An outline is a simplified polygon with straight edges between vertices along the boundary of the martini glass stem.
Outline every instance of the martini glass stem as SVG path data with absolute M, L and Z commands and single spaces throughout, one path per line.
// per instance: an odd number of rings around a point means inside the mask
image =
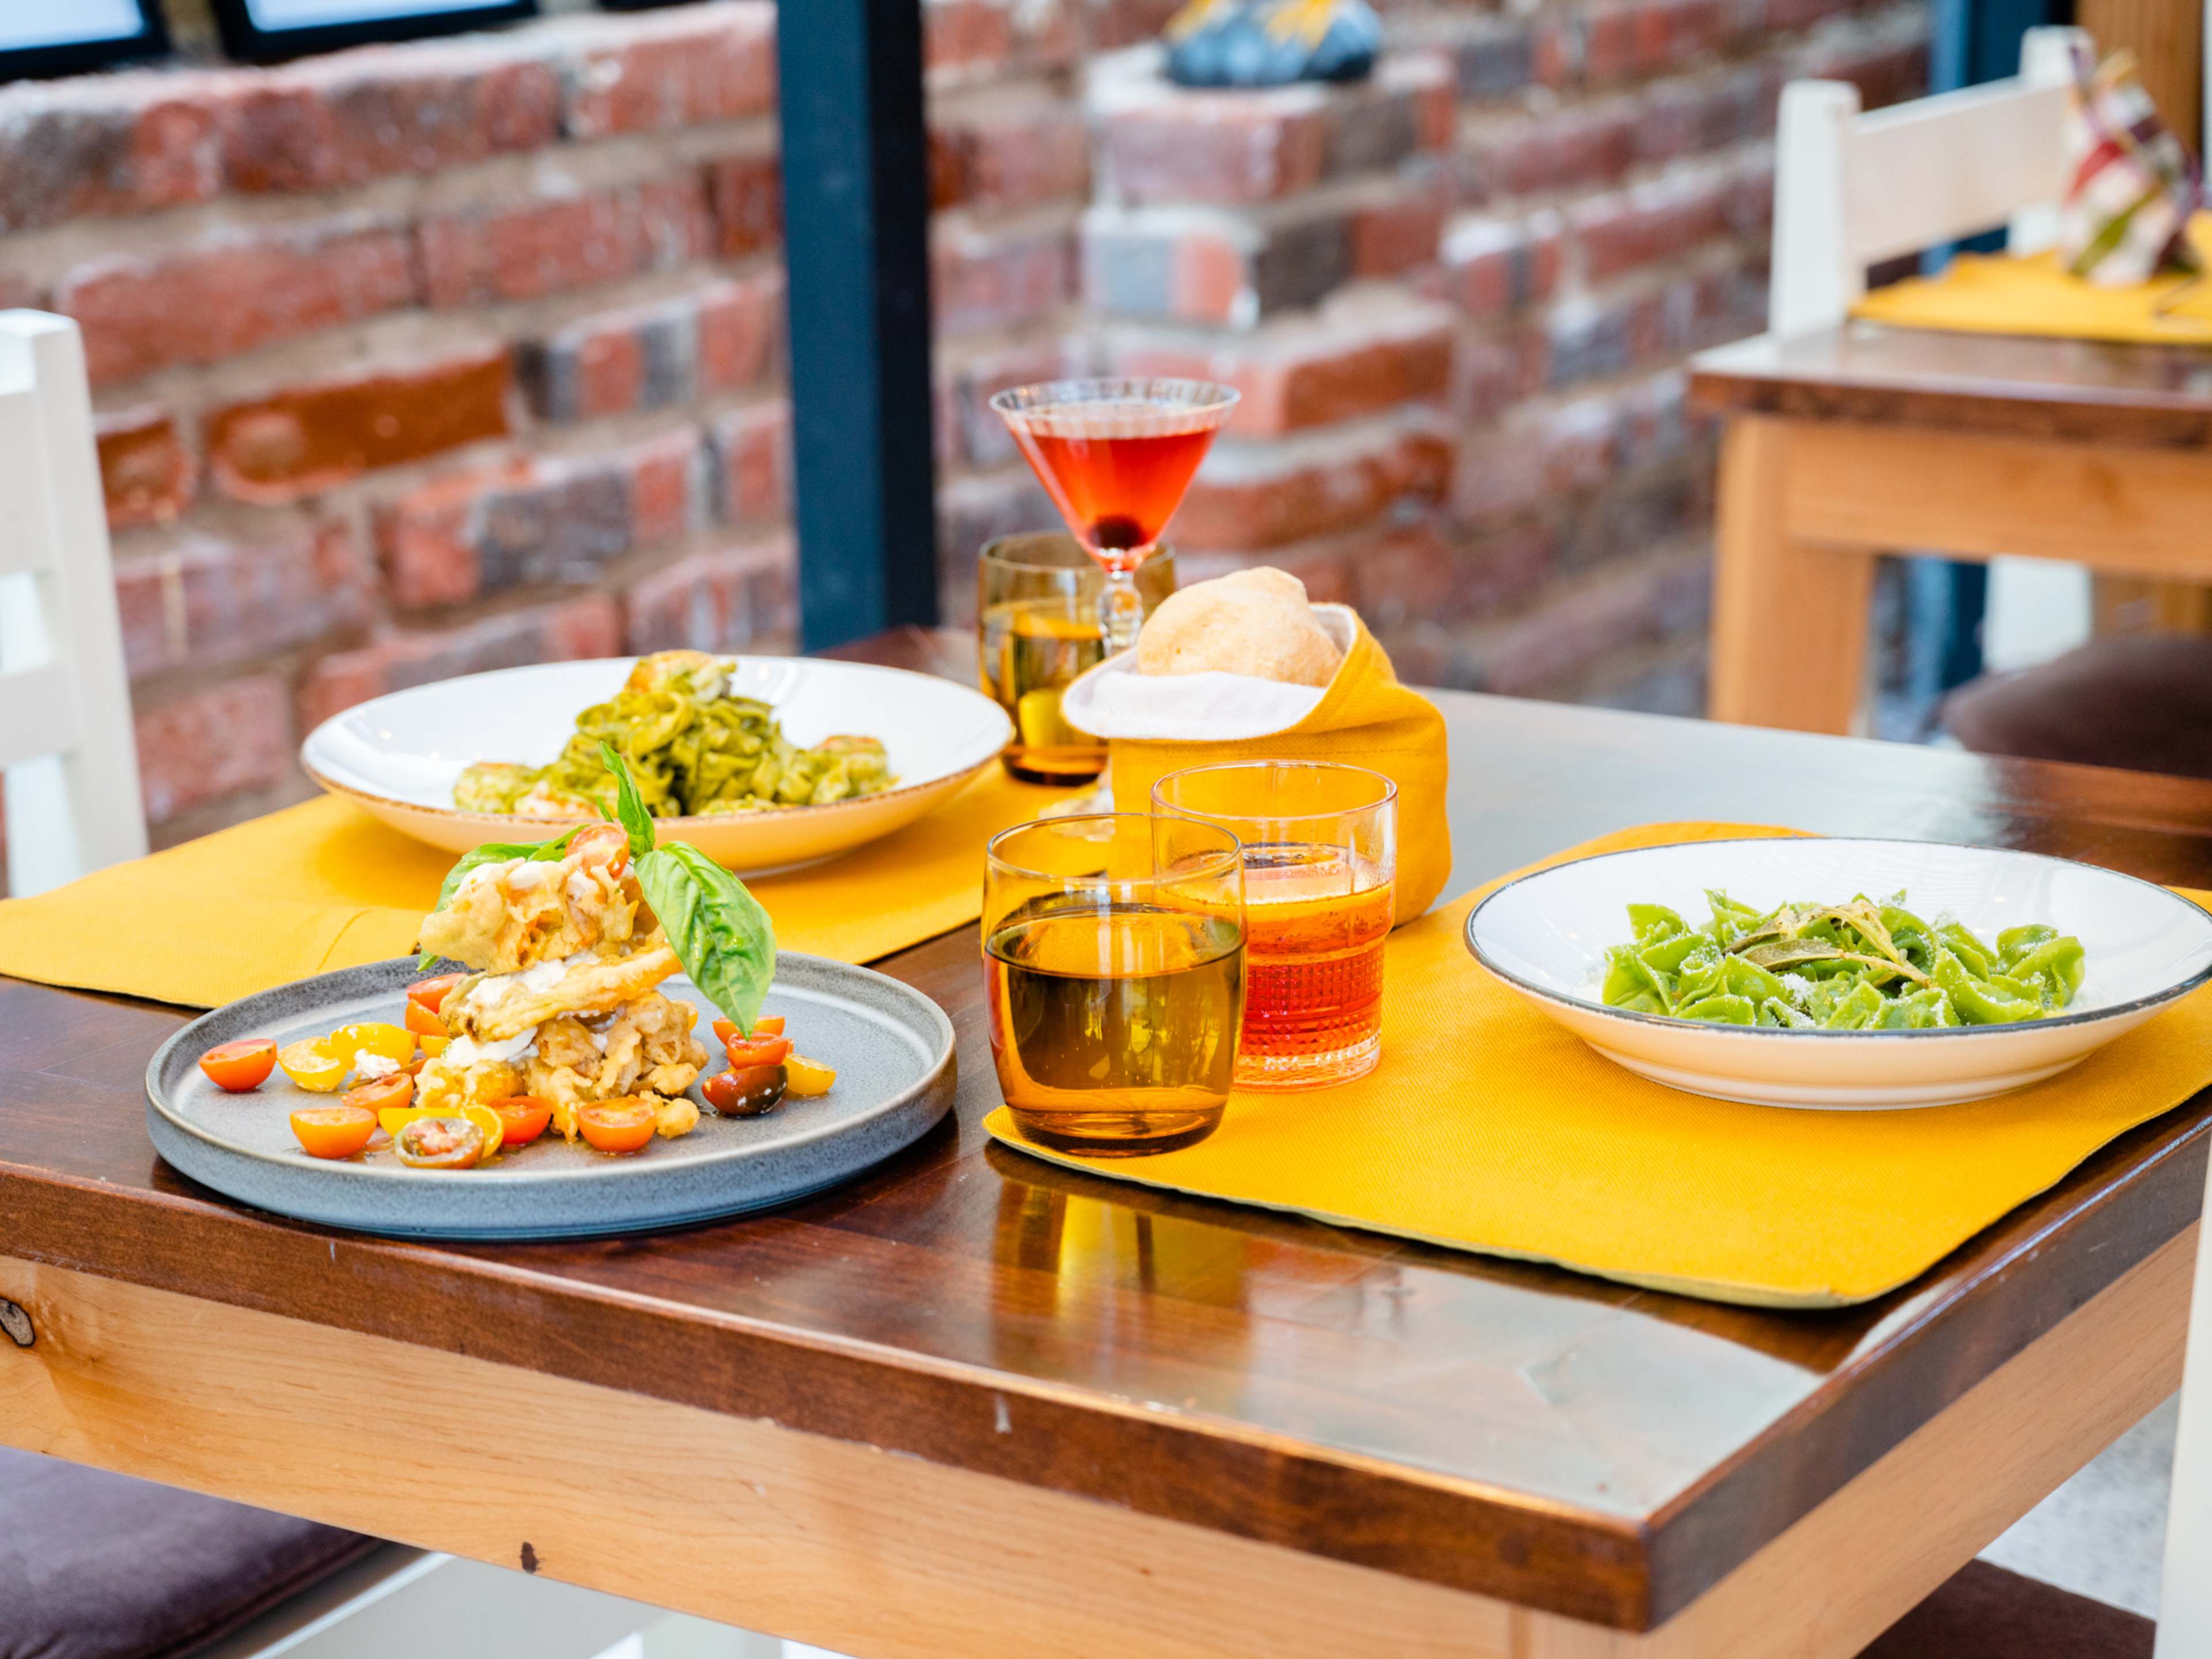
M 1105 654 L 1111 657 L 1135 647 L 1143 620 L 1142 602 L 1131 568 L 1107 569 L 1098 603 Z

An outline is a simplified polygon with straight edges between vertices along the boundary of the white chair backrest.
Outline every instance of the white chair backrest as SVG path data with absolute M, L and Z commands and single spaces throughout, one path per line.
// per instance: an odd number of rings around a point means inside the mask
M 1869 264 L 2008 224 L 2014 247 L 2030 251 L 2051 240 L 2064 179 L 2063 143 L 2072 45 L 2088 37 L 2072 28 L 2038 28 L 2025 32 L 2020 76 L 1863 113 L 1857 88 L 1844 82 L 1801 80 L 1784 88 L 1778 120 L 1769 327 L 1782 337 L 1839 325 L 1863 292 Z
M 133 728 L 81 335 L 72 320 L 30 310 L 0 311 L 0 768 L 3 768 L 8 889 L 17 896 L 39 891 L 102 866 L 144 854 L 147 845 Z

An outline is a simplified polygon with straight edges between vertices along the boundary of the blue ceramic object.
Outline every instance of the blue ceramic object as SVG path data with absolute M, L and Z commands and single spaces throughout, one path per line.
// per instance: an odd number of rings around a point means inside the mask
M 289 1132 L 289 1112 L 302 1104 L 330 1103 L 287 1085 L 281 1072 L 252 1093 L 226 1095 L 198 1072 L 198 1057 L 218 1042 L 264 1036 L 283 1042 L 325 1033 L 351 1020 L 393 1020 L 416 973 L 410 958 L 328 973 L 243 999 L 184 1025 L 156 1053 L 147 1072 L 148 1128 L 158 1152 L 177 1170 L 241 1203 L 304 1220 L 398 1237 L 486 1240 L 578 1237 L 623 1233 L 697 1222 L 777 1204 L 847 1180 L 921 1138 L 951 1109 L 956 1080 L 951 1024 L 936 1004 L 909 987 L 865 969 L 796 952 L 781 952 L 763 1012 L 783 1015 L 804 1050 L 839 1071 L 829 1095 L 787 1102 L 765 1117 L 723 1119 L 705 1109 L 694 1133 L 621 1159 L 562 1144 L 556 1133 L 483 1170 L 451 1175 L 410 1169 L 388 1158 L 330 1162 L 307 1158 Z M 678 976 L 657 988 L 701 1009 L 702 1027 L 715 1012 L 687 978 Z
M 1304 81 L 1350 82 L 1368 76 L 1382 48 L 1382 23 L 1365 0 L 1193 0 L 1168 25 L 1167 76 L 1179 84 L 1197 87 L 1272 87 Z

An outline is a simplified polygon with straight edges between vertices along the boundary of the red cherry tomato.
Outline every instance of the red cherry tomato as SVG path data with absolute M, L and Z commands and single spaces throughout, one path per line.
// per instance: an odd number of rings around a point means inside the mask
M 650 1142 L 656 1128 L 653 1109 L 641 1103 L 619 1100 L 580 1107 L 578 1111 L 578 1124 L 586 1140 L 596 1149 L 608 1153 L 624 1154 L 637 1152 Z
M 593 824 L 578 831 L 569 842 L 568 853 L 587 863 L 605 863 L 611 875 L 619 878 L 629 867 L 630 851 L 627 832 L 617 824 Z
M 781 1016 L 763 1016 L 755 1022 L 751 1034 L 753 1037 L 782 1036 L 785 1030 L 785 1018 Z M 735 1022 L 724 1018 L 720 1018 L 712 1022 L 712 1029 L 718 1041 L 726 1045 L 741 1038 Z
M 530 1144 L 544 1133 L 551 1117 L 552 1103 L 538 1097 L 515 1096 L 492 1101 L 490 1106 L 503 1125 L 503 1149 Z
M 708 1104 L 721 1116 L 760 1115 L 772 1110 L 782 1101 L 787 1087 L 787 1074 L 781 1064 L 736 1069 L 713 1075 L 702 1085 L 702 1092 Z
M 230 1092 L 252 1091 L 269 1077 L 276 1064 L 276 1046 L 272 1039 L 241 1039 L 219 1045 L 204 1053 L 199 1062 L 202 1071 L 222 1089 Z
M 456 972 L 417 981 L 408 988 L 407 997 L 410 1004 L 418 1006 L 433 1013 L 439 1012 L 446 995 L 467 975 Z
M 410 998 L 406 1004 L 404 1016 L 404 1030 L 417 1036 L 443 1036 L 449 1034 L 439 1012 Z
M 750 1039 L 736 1039 L 726 1045 L 731 1068 L 740 1071 L 758 1067 L 781 1066 L 792 1052 L 793 1045 L 789 1038 L 778 1036 L 757 1036 Z
M 362 1085 L 346 1091 L 340 1098 L 343 1106 L 365 1109 L 374 1115 L 387 1108 L 402 1108 L 410 1104 L 415 1091 L 415 1078 L 404 1070 Z

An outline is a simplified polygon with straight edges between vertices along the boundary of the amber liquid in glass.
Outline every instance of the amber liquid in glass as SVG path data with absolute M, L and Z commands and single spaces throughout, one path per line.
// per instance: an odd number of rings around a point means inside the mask
M 1077 537 L 1109 568 L 1134 568 L 1158 539 L 1183 497 L 1216 433 L 1213 422 L 1184 431 L 1115 434 L 1112 428 L 1138 416 L 1159 418 L 1152 405 L 1102 403 L 1052 409 L 1033 426 L 1016 425 L 1012 430 Z
M 1109 755 L 1104 742 L 1067 724 L 1061 714 L 1061 696 L 1078 677 L 1104 659 L 1103 628 L 1095 614 L 1084 618 L 1069 616 L 1064 600 L 1013 601 L 988 608 L 981 620 L 982 688 L 1008 712 L 1017 734 L 1002 757 L 1010 773 L 1028 781 L 1060 784 L 1087 782 L 1103 772 Z
M 985 941 L 989 1034 L 1002 1092 L 1024 1135 L 1048 1146 L 1103 1156 L 1153 1153 L 1201 1140 L 1218 1126 L 1234 1079 L 1237 1036 L 1243 998 L 1243 952 L 1237 927 L 1230 920 L 1139 904 L 1015 913 Z
M 1248 993 L 1236 1076 L 1238 1086 L 1305 1088 L 1350 1080 L 1373 1069 L 1380 1061 L 1383 949 L 1393 920 L 1394 890 L 1371 863 L 1339 848 L 1299 845 L 1248 847 L 1245 858 Z

